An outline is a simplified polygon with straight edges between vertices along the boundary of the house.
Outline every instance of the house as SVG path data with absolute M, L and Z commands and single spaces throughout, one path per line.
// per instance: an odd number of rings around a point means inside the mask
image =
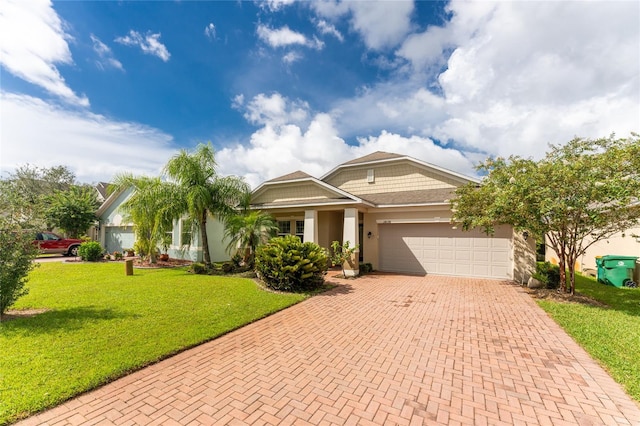
M 96 214 L 99 220 L 99 225 L 96 231 L 97 239 L 109 254 L 117 251 L 122 252 L 126 249 L 133 248 L 136 240 L 133 223 L 127 221 L 120 207 L 132 194 L 134 188 L 130 188 L 110 194 L 98 210 Z M 192 235 L 190 227 L 186 226 L 186 220 L 179 220 L 174 223 L 171 233 L 171 244 L 168 251 L 169 257 L 197 261 L 202 261 L 203 254 L 199 235 Z M 230 257 L 226 250 L 226 246 L 223 242 L 224 228 L 221 222 L 209 215 L 206 226 L 209 243 L 210 256 L 212 261 L 228 261 Z M 186 245 L 188 241 L 192 241 L 190 245 Z
M 596 276 L 597 272 L 596 257 L 610 255 L 633 256 L 640 257 L 640 226 L 613 235 L 606 239 L 597 242 L 592 245 L 581 255 L 576 263 L 576 270 L 589 275 Z M 559 257 L 553 249 L 547 247 L 545 253 L 545 260 L 557 265 Z M 634 282 L 640 282 L 640 266 L 637 262 L 634 275 Z
M 384 152 L 377 152 L 341 164 L 320 178 L 315 178 L 300 170 L 262 183 L 252 192 L 252 207 L 272 214 L 277 221 L 280 235 L 294 234 L 306 241 L 312 241 L 328 249 L 334 240 L 360 246 L 356 256 L 360 262 L 371 263 L 376 270 L 411 274 L 436 274 L 504 279 L 527 280 L 535 267 L 535 242 L 514 231 L 510 226 L 498 226 L 492 237 L 476 230 L 465 232 L 451 224 L 452 211 L 449 201 L 457 187 L 477 180 L 408 156 Z M 353 266 L 345 272 L 350 275 L 358 275 L 358 262 L 353 262 Z

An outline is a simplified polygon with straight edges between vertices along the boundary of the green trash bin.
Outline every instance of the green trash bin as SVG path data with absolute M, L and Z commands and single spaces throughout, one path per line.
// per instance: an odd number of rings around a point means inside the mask
M 619 287 L 623 287 L 628 282 L 633 282 L 633 276 L 638 257 L 632 256 L 609 255 L 596 258 L 597 270 L 597 280 L 602 283 Z

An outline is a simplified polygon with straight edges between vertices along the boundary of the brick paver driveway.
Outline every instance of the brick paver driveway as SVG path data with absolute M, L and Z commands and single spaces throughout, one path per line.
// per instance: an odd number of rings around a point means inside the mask
M 339 288 L 126 377 L 27 420 L 23 424 L 317 424 L 475 424 L 523 424 L 640 425 L 640 407 L 516 285 L 496 281 L 438 277 L 413 277 L 390 275 L 373 275 L 345 282 Z

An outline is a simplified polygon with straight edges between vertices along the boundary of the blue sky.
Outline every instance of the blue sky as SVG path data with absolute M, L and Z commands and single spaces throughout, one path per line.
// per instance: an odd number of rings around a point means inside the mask
M 394 2 L 190 1 L 35 1 L 5 0 L 0 3 L 0 126 L 0 172 L 6 173 L 25 163 L 46 167 L 65 163 L 84 182 L 108 181 L 118 172 L 155 175 L 177 150 L 211 140 L 216 149 L 220 173 L 242 175 L 252 184 L 300 169 L 319 177 L 341 162 L 378 150 L 402 153 L 470 175 L 474 164 L 490 155 L 541 156 L 549 143 L 563 143 L 575 136 L 596 137 L 640 131 L 640 2 Z

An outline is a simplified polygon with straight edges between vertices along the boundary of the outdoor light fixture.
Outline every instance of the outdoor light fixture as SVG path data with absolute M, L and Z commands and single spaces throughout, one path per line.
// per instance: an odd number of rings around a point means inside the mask
M 528 231 L 524 231 L 522 235 L 523 235 L 524 240 L 527 241 L 527 240 L 529 236 L 529 235 Z
M 372 233 L 370 230 L 367 234 L 367 238 L 369 238 L 370 239 L 372 235 Z

